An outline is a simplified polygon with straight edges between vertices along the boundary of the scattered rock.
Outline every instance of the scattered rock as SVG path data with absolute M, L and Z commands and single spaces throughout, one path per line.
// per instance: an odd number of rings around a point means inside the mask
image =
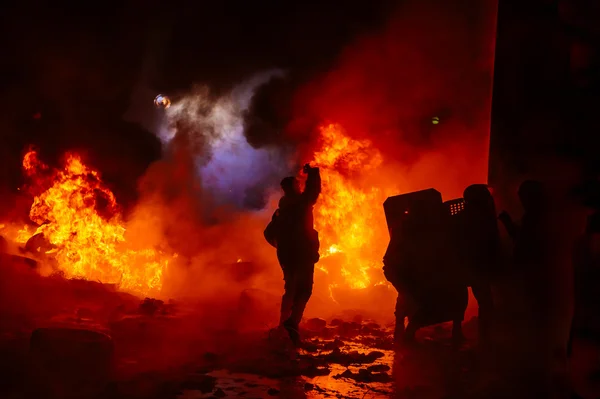
M 36 254 L 44 254 L 50 251 L 55 248 L 50 242 L 50 241 L 46 239 L 43 233 L 38 233 L 29 238 L 25 246 L 25 251 L 29 253 Z
M 391 368 L 390 366 L 383 364 L 376 364 L 378 365 L 373 365 L 366 368 L 368 371 L 373 372 L 386 372 L 390 370 Z
M 371 383 L 375 382 L 382 383 L 392 382 L 392 377 L 386 373 L 373 373 L 365 369 L 360 369 L 358 373 L 354 373 L 349 370 L 344 371 L 343 373 L 333 376 L 334 379 L 348 378 L 358 382 L 365 383 Z
M 365 328 L 366 327 L 373 330 L 377 330 L 381 329 L 381 326 L 378 324 L 374 322 L 370 322 L 370 323 L 365 324 Z
M 311 366 L 301 370 L 301 375 L 309 378 L 313 378 L 321 376 L 328 376 L 331 372 L 332 371 L 328 368 L 323 366 Z
M 330 325 L 336 327 L 341 326 L 344 322 L 340 319 L 333 319 L 332 321 L 331 319 Z
M 392 338 L 386 335 L 385 337 L 364 337 L 360 340 L 361 344 L 367 347 L 386 350 L 394 350 L 396 346 Z
M 385 356 L 384 353 L 377 351 L 373 351 L 367 354 L 362 354 L 357 351 L 349 352 L 350 353 L 341 352 L 338 348 L 331 353 L 322 357 L 326 362 L 335 363 L 342 365 L 346 367 L 353 364 L 366 364 L 375 362 L 376 360 Z
M 312 331 L 316 332 L 320 332 L 322 331 L 326 328 L 327 324 L 328 323 L 324 320 L 319 318 L 313 318 L 308 320 L 305 324 L 305 328 Z
M 359 335 L 361 331 L 361 327 L 362 327 L 359 323 L 351 322 L 353 323 L 344 322 L 338 327 L 338 331 L 339 335 L 345 338 L 353 338 Z
M 218 398 L 223 398 L 227 396 L 225 392 L 220 388 L 217 388 L 213 394 L 213 396 L 214 396 Z
M 322 350 L 327 351 L 332 351 L 336 349 L 339 349 L 345 346 L 345 343 L 342 341 L 338 339 L 333 340 L 335 341 L 327 342 L 323 345 Z
M 138 311 L 140 315 L 148 316 L 163 315 L 168 315 L 174 313 L 174 304 L 165 304 L 162 300 L 158 300 L 153 298 L 145 298 L 139 306 Z
M 271 396 L 275 396 L 279 395 L 280 391 L 277 389 L 273 388 L 269 388 L 267 392 L 267 394 Z
M 314 390 L 314 385 L 310 383 L 305 383 L 304 388 L 305 391 L 309 391 Z

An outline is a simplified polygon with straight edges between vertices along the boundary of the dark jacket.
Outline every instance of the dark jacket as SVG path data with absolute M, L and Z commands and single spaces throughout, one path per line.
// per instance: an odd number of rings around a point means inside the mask
M 456 216 L 456 221 L 459 229 L 454 239 L 459 240 L 458 247 L 460 251 L 460 261 L 465 270 L 467 278 L 492 278 L 498 271 L 498 267 L 500 255 L 500 240 L 499 231 L 494 210 L 471 209 L 467 207 L 462 213 Z
M 319 258 L 319 245 L 318 234 L 314 227 L 313 208 L 321 191 L 321 180 L 318 168 L 313 168 L 308 171 L 308 176 L 304 190 L 301 194 L 284 196 L 280 199 L 277 214 L 277 255 L 282 266 L 298 263 L 316 263 Z

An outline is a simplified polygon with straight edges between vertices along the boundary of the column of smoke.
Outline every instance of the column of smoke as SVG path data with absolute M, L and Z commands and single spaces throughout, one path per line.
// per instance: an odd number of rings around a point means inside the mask
M 259 74 L 233 88 L 229 94 L 214 98 L 207 87 L 196 87 L 175 99 L 169 108 L 162 110 L 162 119 L 154 131 L 163 143 L 163 159 L 151 165 L 139 184 L 141 199 L 128 222 L 128 231 L 133 240 L 131 244 L 140 246 L 159 245 L 177 253 L 179 258 L 172 266 L 165 281 L 164 295 L 172 297 L 237 298 L 244 289 L 254 288 L 269 289 L 271 279 L 280 280 L 279 271 L 272 248 L 265 241 L 262 232 L 271 216 L 265 209 L 270 196 L 278 187 L 278 182 L 289 170 L 289 152 L 282 148 L 251 148 L 244 135 L 242 114 L 247 108 L 256 88 L 281 72 L 276 70 Z

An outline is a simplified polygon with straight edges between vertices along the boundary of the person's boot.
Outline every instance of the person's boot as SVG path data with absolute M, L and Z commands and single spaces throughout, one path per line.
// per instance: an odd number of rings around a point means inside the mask
M 406 346 L 412 346 L 416 344 L 416 333 L 419 327 L 418 327 L 416 323 L 412 322 L 409 320 L 408 324 L 405 329 L 403 334 L 401 343 Z
M 405 331 L 404 320 L 400 321 L 402 322 L 396 321 L 396 323 L 393 337 L 394 343 L 398 344 L 403 342 L 405 334 Z
M 284 322 L 283 325 L 286 330 L 287 331 L 292 342 L 296 348 L 298 348 L 302 347 L 302 342 L 300 338 L 299 330 L 299 326 L 294 325 L 294 323 L 293 323 L 288 320 L 288 321 Z

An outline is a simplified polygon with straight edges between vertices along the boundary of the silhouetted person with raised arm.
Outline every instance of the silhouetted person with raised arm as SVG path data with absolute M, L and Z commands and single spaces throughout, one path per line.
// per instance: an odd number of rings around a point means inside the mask
M 287 177 L 282 180 L 281 187 L 284 193 L 272 222 L 274 232 L 266 239 L 277 247 L 277 256 L 284 275 L 284 294 L 282 298 L 280 323 L 288 332 L 292 340 L 296 346 L 301 345 L 298 329 L 306 306 L 312 294 L 314 270 L 314 265 L 319 261 L 319 243 L 318 234 L 313 225 L 313 208 L 321 191 L 321 180 L 318 168 L 314 168 L 306 164 L 302 170 L 307 176 L 305 188 L 302 193 L 297 179 L 293 177 Z
M 486 185 L 476 184 L 468 187 L 464 192 L 465 207 L 463 212 L 459 215 L 461 231 L 460 235 L 462 252 L 461 257 L 466 273 L 467 285 L 471 287 L 479 308 L 478 312 L 479 334 L 481 342 L 488 342 L 492 320 L 494 316 L 494 303 L 492 293 L 492 280 L 498 268 L 500 251 L 500 243 L 495 206 L 493 198 Z

